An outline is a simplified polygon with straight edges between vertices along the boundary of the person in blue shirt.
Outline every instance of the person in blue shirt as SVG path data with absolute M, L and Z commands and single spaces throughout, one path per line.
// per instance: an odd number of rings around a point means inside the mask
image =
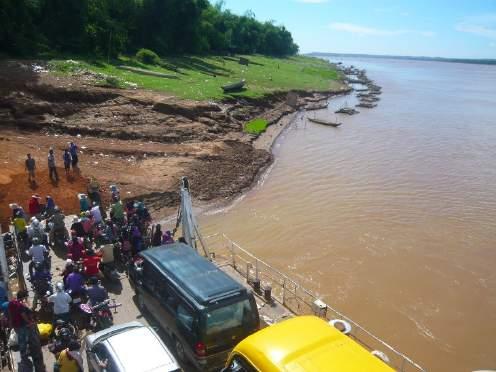
M 73 171 L 76 167 L 77 169 L 78 161 L 78 149 L 77 145 L 73 142 L 71 141 L 69 145 L 69 150 L 71 158 Z
M 66 175 L 69 175 L 70 168 L 72 159 L 71 155 L 68 149 L 65 149 L 64 151 L 63 158 L 64 166 Z

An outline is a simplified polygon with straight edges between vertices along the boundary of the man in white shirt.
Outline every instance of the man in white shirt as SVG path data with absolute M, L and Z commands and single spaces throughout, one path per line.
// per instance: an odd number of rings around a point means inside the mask
M 34 264 L 37 262 L 44 264 L 42 265 L 46 265 L 45 261 L 46 257 L 45 256 L 48 252 L 47 248 L 43 245 L 38 237 L 33 237 L 32 241 L 32 245 L 29 249 L 27 254 L 31 257 L 31 261 L 28 268 L 29 268 L 29 272 L 31 277 L 33 276 L 33 272 Z
M 64 286 L 62 282 L 58 282 L 55 287 L 56 290 L 55 293 L 48 297 L 48 301 L 54 304 L 54 316 L 55 320 L 60 319 L 64 321 L 70 321 L 70 303 L 73 301 L 70 295 L 64 291 Z

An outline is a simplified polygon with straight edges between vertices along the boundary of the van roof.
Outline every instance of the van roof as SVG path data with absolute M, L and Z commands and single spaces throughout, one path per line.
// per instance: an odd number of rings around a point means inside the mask
M 268 372 L 283 371 L 330 371 L 353 372 L 359 371 L 380 372 L 394 372 L 392 368 L 380 360 L 350 337 L 345 335 L 316 316 L 297 316 L 265 328 L 247 337 L 236 346 L 233 352 L 241 354 L 260 370 Z
M 184 291 L 195 300 L 202 305 L 217 301 L 224 298 L 233 296 L 239 293 L 246 292 L 246 288 L 222 271 L 215 265 L 200 255 L 191 247 L 183 243 L 173 243 L 149 249 L 141 253 L 143 257 L 147 258 L 177 284 L 180 290 Z

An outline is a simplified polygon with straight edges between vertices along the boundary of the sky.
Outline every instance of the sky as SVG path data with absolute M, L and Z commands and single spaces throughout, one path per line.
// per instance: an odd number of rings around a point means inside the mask
M 378 54 L 395 55 L 463 58 L 496 58 L 496 0 L 376 0 L 372 1 L 360 0 L 224 0 L 224 7 L 237 14 L 243 14 L 248 10 L 252 10 L 258 20 L 265 21 L 273 20 L 276 24 L 283 25 L 291 32 L 302 53 L 316 52 Z

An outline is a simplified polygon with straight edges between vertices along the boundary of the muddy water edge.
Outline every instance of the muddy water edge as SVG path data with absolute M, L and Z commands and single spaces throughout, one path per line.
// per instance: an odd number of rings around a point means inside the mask
M 228 208 L 208 212 L 199 219 L 205 234 L 222 231 L 248 249 L 318 293 L 324 301 L 336 307 L 431 371 L 468 371 L 496 367 L 496 275 L 494 270 L 496 233 L 496 196 L 492 187 L 496 182 L 496 126 L 496 67 L 447 63 L 368 59 L 350 60 L 343 58 L 342 62 L 367 69 L 368 76 L 384 89 L 376 109 L 359 108 L 360 114 L 349 117 L 335 115 L 334 111 L 343 105 L 354 106 L 357 102 L 353 95 L 331 99 L 328 109 L 298 115 L 288 129 L 277 139 L 273 148 L 275 163 L 257 186 Z M 307 117 L 312 116 L 341 121 L 343 125 L 336 129 L 309 123 Z

